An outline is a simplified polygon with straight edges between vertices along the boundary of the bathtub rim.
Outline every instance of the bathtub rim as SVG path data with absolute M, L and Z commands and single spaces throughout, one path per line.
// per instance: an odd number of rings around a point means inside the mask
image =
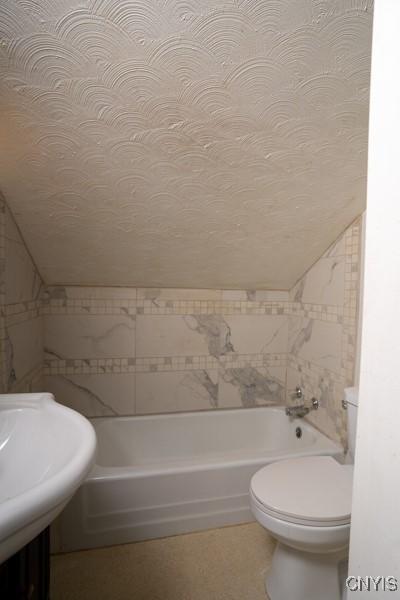
M 249 413 L 255 411 L 264 411 L 266 410 L 281 413 L 285 412 L 286 406 L 275 404 L 268 405 L 259 405 L 251 407 L 242 407 L 238 406 L 232 407 L 226 407 L 210 408 L 182 411 L 173 411 L 135 414 L 131 415 L 99 415 L 87 417 L 90 422 L 97 422 L 113 420 L 150 420 L 154 418 L 161 418 L 167 420 L 170 418 L 187 418 L 195 415 L 199 416 L 212 415 L 217 416 L 228 413 Z M 318 431 L 320 431 L 310 422 L 301 417 L 301 422 L 306 423 Z
M 105 466 L 101 465 L 96 462 L 85 480 L 88 483 L 105 479 L 128 479 L 132 477 L 138 478 L 150 475 L 164 475 L 178 472 L 183 473 L 194 471 L 202 471 L 206 469 L 217 470 L 223 465 L 226 469 L 258 463 L 260 467 L 272 458 L 276 460 L 283 460 L 293 456 L 294 449 L 287 449 L 280 452 L 273 450 L 263 454 L 255 452 L 246 458 L 230 457 L 226 461 L 222 455 L 212 459 L 206 459 L 199 457 L 198 461 L 191 459 L 187 461 L 177 460 L 166 461 L 161 463 L 148 463 L 143 465 Z M 96 423 L 114 421 L 150 421 L 156 419 L 167 421 L 171 419 L 182 419 L 193 417 L 209 418 L 211 416 L 219 418 L 228 413 L 246 414 L 256 411 L 265 411 L 283 414 L 285 410 L 285 406 L 275 405 L 240 408 L 234 407 L 216 409 L 203 409 L 194 411 L 157 413 L 152 413 L 137 415 L 97 416 L 89 419 L 96 431 Z M 331 455 L 341 460 L 344 456 L 344 449 L 339 442 L 334 441 L 321 431 L 312 423 L 303 419 L 297 419 L 300 425 L 311 434 L 315 434 L 318 439 L 314 451 L 310 451 L 310 447 L 305 447 L 304 451 L 296 450 L 295 454 L 300 457 L 314 455 Z M 318 441 L 322 442 L 324 447 L 322 451 Z

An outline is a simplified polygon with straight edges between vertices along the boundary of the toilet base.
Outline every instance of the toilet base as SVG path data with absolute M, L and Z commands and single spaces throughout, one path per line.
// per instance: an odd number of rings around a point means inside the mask
M 340 600 L 342 596 L 343 586 L 341 574 L 344 570 L 340 567 L 347 555 L 347 551 L 315 554 L 297 550 L 278 542 L 273 556 L 271 568 L 266 577 L 266 590 L 270 600 Z

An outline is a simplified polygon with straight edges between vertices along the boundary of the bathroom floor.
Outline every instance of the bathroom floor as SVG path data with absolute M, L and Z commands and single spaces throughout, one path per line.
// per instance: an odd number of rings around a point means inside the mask
M 274 542 L 257 523 L 252 523 L 138 543 L 52 556 L 52 582 L 51 600 L 268 600 L 264 587 L 264 578 L 271 561 Z

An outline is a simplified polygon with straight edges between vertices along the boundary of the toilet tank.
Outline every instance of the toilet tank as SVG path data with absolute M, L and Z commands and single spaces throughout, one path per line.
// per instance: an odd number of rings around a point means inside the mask
M 358 388 L 354 387 L 344 389 L 344 399 L 346 404 L 347 410 L 347 418 L 348 440 L 348 458 L 350 462 L 354 462 L 355 451 L 356 435 L 357 424 L 358 402 Z

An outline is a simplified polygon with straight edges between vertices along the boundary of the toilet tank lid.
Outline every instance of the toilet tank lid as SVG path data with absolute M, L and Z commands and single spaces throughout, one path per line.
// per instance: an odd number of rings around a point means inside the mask
M 352 405 L 354 406 L 358 406 L 358 388 L 354 387 L 348 387 L 350 388 L 345 388 L 344 393 L 344 398 L 347 403 Z

